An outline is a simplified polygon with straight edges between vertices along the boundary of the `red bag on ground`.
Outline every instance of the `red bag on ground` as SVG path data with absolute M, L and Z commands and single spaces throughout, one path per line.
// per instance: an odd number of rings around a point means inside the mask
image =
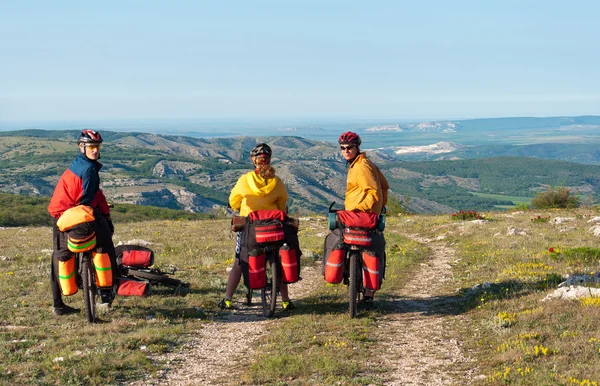
M 144 268 L 150 267 L 154 261 L 154 255 L 152 250 L 146 247 L 135 245 L 119 245 L 115 247 L 115 251 L 117 259 L 117 264 L 126 266 Z
M 118 291 L 117 294 L 121 296 L 145 296 L 149 294 L 150 290 L 150 283 L 147 281 L 136 280 L 127 278 L 120 278 L 119 281 Z

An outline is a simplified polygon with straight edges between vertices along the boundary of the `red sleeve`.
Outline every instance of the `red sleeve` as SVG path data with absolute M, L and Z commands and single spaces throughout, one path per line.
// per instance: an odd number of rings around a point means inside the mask
M 101 189 L 99 189 L 96 193 L 95 198 L 97 205 L 98 210 L 104 215 L 106 216 L 110 216 L 110 209 L 107 202 L 106 198 Z

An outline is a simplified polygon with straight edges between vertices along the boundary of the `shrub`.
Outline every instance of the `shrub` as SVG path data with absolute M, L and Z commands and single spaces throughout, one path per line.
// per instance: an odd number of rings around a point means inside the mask
M 519 203 L 515 205 L 514 210 L 526 211 L 530 209 L 530 206 L 526 203 Z
M 465 211 L 462 210 L 460 211 L 452 214 L 451 217 L 454 220 L 469 220 L 480 219 L 483 217 L 479 214 L 478 214 L 476 210 L 469 210 L 465 212 Z
M 534 208 L 538 209 L 559 208 L 577 208 L 580 204 L 578 196 L 571 195 L 571 190 L 560 186 L 560 188 L 550 188 L 544 192 L 538 194 L 532 199 L 531 204 Z
M 539 215 L 538 216 L 531 219 L 532 222 L 537 223 L 545 223 L 549 221 L 550 220 L 550 216 L 547 217 L 543 217 Z
M 386 206 L 388 216 L 389 215 L 398 215 L 402 214 L 405 215 L 409 213 L 408 207 L 410 199 L 409 197 L 405 196 L 403 200 L 398 197 L 398 196 L 394 194 L 389 194 Z

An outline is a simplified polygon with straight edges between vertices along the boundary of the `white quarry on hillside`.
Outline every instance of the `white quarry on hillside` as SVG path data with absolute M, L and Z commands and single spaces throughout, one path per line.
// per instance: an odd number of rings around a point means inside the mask
M 447 142 L 439 142 L 434 144 L 422 146 L 413 146 L 399 147 L 393 152 L 396 154 L 414 154 L 419 153 L 438 154 L 449 153 L 455 151 L 461 147 L 455 143 Z
M 401 132 L 403 131 L 399 124 L 392 124 L 392 125 L 372 126 L 366 129 L 365 131 L 370 132 L 378 132 L 382 131 L 393 132 Z

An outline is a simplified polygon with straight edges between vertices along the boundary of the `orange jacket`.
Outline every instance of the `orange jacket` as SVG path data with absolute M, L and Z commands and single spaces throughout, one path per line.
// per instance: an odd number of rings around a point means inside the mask
M 365 153 L 360 153 L 353 161 L 350 166 L 348 172 L 346 193 L 344 205 L 346 210 L 356 210 L 364 212 L 381 213 L 383 206 L 387 204 L 387 199 L 389 186 L 386 179 L 378 167 L 371 161 L 367 158 Z

